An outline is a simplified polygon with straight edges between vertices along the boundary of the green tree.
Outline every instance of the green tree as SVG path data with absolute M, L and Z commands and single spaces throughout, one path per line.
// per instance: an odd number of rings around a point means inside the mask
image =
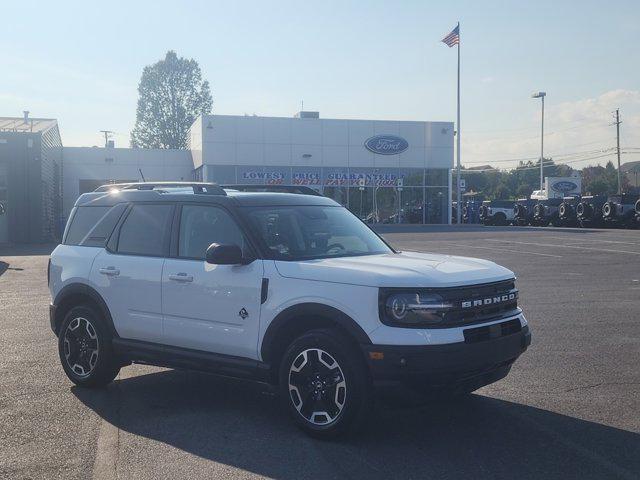
M 590 182 L 588 189 L 584 188 L 586 192 L 592 195 L 597 195 L 610 193 L 610 188 L 607 182 L 603 179 L 598 178 Z
M 180 57 L 173 51 L 168 51 L 164 59 L 145 67 L 138 87 L 139 97 L 137 105 L 136 123 L 131 135 L 131 146 L 145 148 L 165 148 L 182 149 L 187 148 L 189 128 L 198 115 L 210 113 L 213 104 L 208 81 L 202 79 L 202 73 L 196 60 Z

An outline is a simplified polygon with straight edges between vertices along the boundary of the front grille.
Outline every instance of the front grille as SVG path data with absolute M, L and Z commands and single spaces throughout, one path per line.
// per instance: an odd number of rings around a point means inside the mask
M 439 326 L 443 328 L 484 322 L 503 317 L 510 313 L 516 313 L 518 293 L 515 287 L 515 280 L 511 279 L 506 281 L 444 290 L 439 292 L 447 302 L 452 303 L 456 307 L 446 313 L 442 322 Z M 513 296 L 513 299 L 501 300 L 504 296 Z M 498 303 L 492 301 L 497 298 L 501 298 Z M 483 303 L 488 299 L 491 303 Z M 482 304 L 473 305 L 482 302 Z
M 465 343 L 476 343 L 490 340 L 514 334 L 520 332 L 522 329 L 519 319 L 515 319 L 506 322 L 479 327 L 467 329 L 463 332 L 465 340 Z

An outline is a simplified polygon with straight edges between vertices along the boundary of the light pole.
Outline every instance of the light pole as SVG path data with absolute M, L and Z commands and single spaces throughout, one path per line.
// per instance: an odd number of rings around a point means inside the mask
M 531 95 L 532 98 L 541 98 L 541 143 L 540 166 L 540 190 L 542 191 L 544 188 L 543 161 L 544 163 L 544 100 L 547 92 L 536 92 Z

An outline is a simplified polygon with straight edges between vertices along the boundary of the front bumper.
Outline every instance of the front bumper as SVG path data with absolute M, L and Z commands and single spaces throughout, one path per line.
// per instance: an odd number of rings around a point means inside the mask
M 372 378 L 375 386 L 388 386 L 403 385 L 418 389 L 458 386 L 478 388 L 498 380 L 506 375 L 514 361 L 527 349 L 531 342 L 531 334 L 527 325 L 505 322 L 491 325 L 465 329 L 465 341 L 450 344 L 409 346 L 387 345 L 362 345 Z

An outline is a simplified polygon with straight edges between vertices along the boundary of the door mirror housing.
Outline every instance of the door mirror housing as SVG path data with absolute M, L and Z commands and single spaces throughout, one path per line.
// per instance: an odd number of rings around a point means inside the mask
M 242 265 L 250 263 L 252 259 L 248 259 L 243 256 L 242 250 L 238 245 L 232 244 L 222 244 L 212 243 L 207 249 L 205 259 L 207 263 L 218 265 Z

